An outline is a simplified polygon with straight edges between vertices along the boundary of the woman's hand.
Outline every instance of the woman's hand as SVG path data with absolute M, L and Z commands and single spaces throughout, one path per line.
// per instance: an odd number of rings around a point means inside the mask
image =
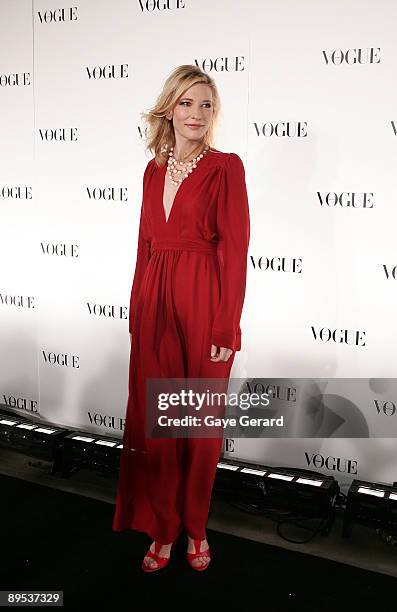
M 224 361 L 226 362 L 229 358 L 233 351 L 229 348 L 223 347 L 219 347 L 219 353 L 217 353 L 218 349 L 218 347 L 217 346 L 212 344 L 211 347 L 211 360 L 215 362 Z

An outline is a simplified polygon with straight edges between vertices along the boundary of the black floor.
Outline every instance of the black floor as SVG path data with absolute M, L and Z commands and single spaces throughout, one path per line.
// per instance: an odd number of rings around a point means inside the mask
M 118 533 L 111 531 L 114 505 L 1 475 L 1 558 L 0 590 L 63 590 L 64 607 L 71 610 L 100 609 L 110 605 L 114 610 L 154 610 L 156 605 L 171 606 L 173 610 L 209 610 L 214 606 L 225 611 L 248 609 L 281 612 L 297 611 L 307 612 L 377 610 L 394 606 L 397 590 L 397 579 L 324 559 L 213 531 L 207 530 L 213 558 L 209 569 L 204 572 L 196 572 L 189 567 L 184 557 L 186 542 L 183 536 L 178 542 L 171 563 L 162 573 L 144 574 L 140 568 L 142 558 L 151 542 L 145 534 L 129 530 Z

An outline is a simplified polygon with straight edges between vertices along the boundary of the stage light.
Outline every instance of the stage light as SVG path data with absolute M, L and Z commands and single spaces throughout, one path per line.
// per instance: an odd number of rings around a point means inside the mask
M 336 500 L 340 490 L 337 482 L 334 477 L 307 470 L 296 468 L 290 468 L 272 467 L 228 459 L 223 459 L 218 463 L 214 486 L 214 491 L 228 501 L 235 504 L 244 504 L 263 512 L 271 511 L 283 513 L 290 512 L 303 517 L 321 519 L 324 523 L 321 533 L 328 533 L 334 519 Z
M 364 481 L 355 479 L 350 486 L 347 496 L 342 535 L 346 537 L 351 535 L 353 523 L 361 524 L 366 526 L 388 531 L 392 535 L 397 535 L 397 486 L 388 484 Z
M 64 439 L 62 458 L 62 476 L 67 477 L 78 470 L 83 468 L 101 472 L 111 472 L 115 473 L 118 471 L 121 454 L 121 450 L 123 446 L 118 439 L 95 435 L 83 435 L 79 432 L 74 431 L 68 434 Z
M 289 476 L 284 474 L 274 473 L 270 473 L 269 475 L 268 473 L 268 478 L 273 478 L 282 480 L 291 481 L 294 479 L 294 476 Z
M 62 476 L 66 477 L 82 467 L 95 470 L 117 472 L 119 468 L 119 463 L 122 446 L 119 438 L 109 438 L 105 436 L 78 431 L 73 431 L 48 424 L 44 425 L 39 422 L 31 420 L 0 410 L 0 444 L 17 451 L 53 462 L 51 473 L 61 472 Z
M 43 425 L 37 422 L 30 421 L 25 418 L 17 416 L 10 416 L 8 413 L 0 412 L 0 444 L 5 447 L 39 458 L 52 463 L 51 474 L 57 470 L 60 459 L 60 450 L 63 438 L 70 431 L 58 427 Z
M 222 469 L 234 471 L 236 471 L 240 468 L 236 465 L 230 464 L 230 465 L 222 463 L 218 463 L 217 467 L 218 469 Z

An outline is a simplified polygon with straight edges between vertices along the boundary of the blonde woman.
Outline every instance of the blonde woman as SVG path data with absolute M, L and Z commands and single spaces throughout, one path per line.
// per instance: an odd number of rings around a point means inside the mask
M 154 107 L 144 116 L 148 125 L 147 148 L 154 156 L 147 164 L 144 174 L 136 264 L 131 293 L 129 327 L 131 342 L 128 400 L 113 530 L 134 529 L 147 533 L 153 541 L 142 562 L 142 569 L 147 572 L 156 571 L 168 565 L 172 545 L 184 528 L 188 537 L 187 560 L 195 570 L 202 571 L 208 567 L 211 557 L 205 529 L 207 523 L 213 485 L 222 445 L 222 438 L 148 438 L 145 433 L 146 378 L 229 378 L 236 351 L 241 349 L 240 319 L 244 302 L 250 225 L 244 166 L 238 154 L 221 152 L 213 147 L 214 133 L 220 110 L 220 100 L 214 79 L 194 65 L 183 65 L 176 68 L 167 79 Z

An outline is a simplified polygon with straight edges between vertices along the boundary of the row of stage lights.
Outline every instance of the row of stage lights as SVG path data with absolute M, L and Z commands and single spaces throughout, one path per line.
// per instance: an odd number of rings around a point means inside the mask
M 214 491 L 227 500 L 266 514 L 292 512 L 295 516 L 321 520 L 320 534 L 326 535 L 330 530 L 335 517 L 335 509 L 340 498 L 340 487 L 334 477 L 303 469 L 287 467 L 273 467 L 222 458 L 218 463 L 214 487 Z M 51 473 L 67 478 L 81 468 L 117 474 L 123 446 L 119 439 L 47 425 L 20 417 L 0 406 L 0 445 L 47 461 L 52 464 Z M 347 495 L 343 518 L 343 537 L 349 536 L 354 522 L 384 530 L 397 537 L 397 486 L 383 483 L 373 483 L 356 479 L 352 481 Z

